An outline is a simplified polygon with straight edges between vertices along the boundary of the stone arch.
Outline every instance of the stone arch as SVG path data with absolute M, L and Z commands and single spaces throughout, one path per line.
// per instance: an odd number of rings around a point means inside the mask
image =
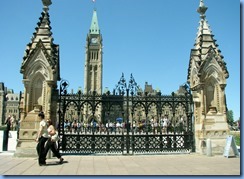
M 41 73 L 37 73 L 34 77 L 31 82 L 30 91 L 30 101 L 31 109 L 29 110 L 33 110 L 35 108 L 39 108 L 37 109 L 43 110 L 45 107 L 45 92 L 46 82 L 44 77 Z
M 31 59 L 28 65 L 28 68 L 26 69 L 25 78 L 32 80 L 35 76 L 37 73 L 41 73 L 45 78 L 46 80 L 51 79 L 53 78 L 51 69 L 47 60 L 43 54 L 44 53 L 40 50 L 39 49 L 36 53 L 36 54 L 32 60 Z
M 219 94 L 219 90 L 218 89 L 219 85 L 222 81 L 221 70 L 217 64 L 212 60 L 213 61 L 204 68 L 202 76 L 202 81 L 204 81 L 205 85 L 204 89 L 205 103 L 206 112 L 215 112 L 219 111 L 218 103 L 219 99 L 218 98 Z
M 202 80 L 207 81 L 209 78 L 214 77 L 219 83 L 223 81 L 223 74 L 221 68 L 217 62 L 215 58 L 213 58 L 207 62 L 204 66 L 201 71 L 202 75 Z
M 210 76 L 210 79 L 209 77 L 205 84 L 205 88 L 204 92 L 205 91 L 206 106 L 206 110 L 208 113 L 211 109 L 212 110 L 216 112 L 217 108 L 217 102 L 218 100 L 217 98 L 218 94 L 217 96 L 218 89 L 217 91 L 218 85 L 216 78 L 214 76 Z
M 88 117 L 87 122 L 89 123 L 94 122 L 98 123 L 99 121 L 96 115 L 92 116 L 94 115 L 92 115 Z

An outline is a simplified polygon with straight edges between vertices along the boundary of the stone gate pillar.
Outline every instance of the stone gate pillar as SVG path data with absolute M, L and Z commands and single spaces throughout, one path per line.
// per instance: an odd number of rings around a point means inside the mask
M 213 154 L 223 154 L 227 135 L 229 134 L 228 124 L 226 118 L 226 111 L 227 107 L 225 97 L 225 92 L 226 80 L 229 76 L 226 65 L 220 50 L 219 51 L 218 46 L 206 19 L 205 13 L 208 8 L 204 4 L 203 0 L 200 0 L 200 5 L 197 10 L 200 15 L 200 19 L 197 37 L 195 42 L 194 47 L 191 51 L 190 60 L 188 71 L 188 75 L 187 79 L 193 94 L 194 108 L 195 132 L 195 136 L 196 152 L 206 154 L 206 143 L 207 139 L 211 139 L 211 145 Z
M 46 119 L 51 119 L 56 122 L 57 103 L 58 99 L 57 90 L 57 83 L 60 79 L 59 68 L 59 46 L 53 43 L 54 39 L 53 40 L 51 29 L 49 15 L 49 5 L 52 5 L 51 0 L 43 0 L 43 11 L 40 18 L 30 43 L 27 45 L 24 57 L 22 63 L 20 72 L 23 74 L 24 92 L 21 97 L 20 108 L 20 114 L 21 118 L 20 121 L 19 138 L 16 149 L 15 156 L 20 157 L 37 157 L 36 147 L 37 143 L 35 141 L 39 127 L 40 120 L 39 122 L 38 114 L 40 111 L 44 112 Z

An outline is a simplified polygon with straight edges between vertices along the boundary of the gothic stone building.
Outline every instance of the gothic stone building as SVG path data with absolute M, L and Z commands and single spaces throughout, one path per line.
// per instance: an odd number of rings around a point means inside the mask
M 5 87 L 3 82 L 1 82 L 0 85 L 0 121 L 0 126 L 5 125 L 5 121 L 9 115 L 11 118 L 15 127 L 13 128 L 10 129 L 12 130 L 16 130 L 17 121 L 19 120 L 19 110 L 20 94 L 16 93 L 14 93 L 14 90 L 10 89 L 9 89 L 6 87 Z
M 201 153 L 205 153 L 206 149 L 206 140 L 211 138 L 213 153 L 223 153 L 226 137 L 229 132 L 226 119 L 226 103 L 225 92 L 226 80 L 229 76 L 225 63 L 208 24 L 205 13 L 207 9 L 202 0 L 200 0 L 200 4 L 198 10 L 200 14 L 200 21 L 196 41 L 194 47 L 191 51 L 187 79 L 193 95 L 194 107 L 194 126 L 196 152 Z M 21 73 L 23 74 L 24 92 L 22 96 L 20 107 L 21 121 L 19 141 L 17 147 L 16 156 L 30 156 L 36 155 L 34 138 L 36 138 L 39 122 L 37 118 L 38 111 L 43 111 L 47 118 L 56 119 L 57 91 L 57 81 L 60 80 L 59 67 L 59 46 L 53 42 L 49 17 L 48 8 L 52 0 L 43 0 L 44 8 L 31 41 L 27 46 L 25 55 L 21 67 Z M 95 90 L 98 94 L 102 94 L 102 77 L 103 67 L 102 36 L 99 28 L 96 9 L 94 10 L 90 29 L 87 38 L 84 74 L 84 93 L 88 94 Z M 87 117 L 89 110 L 84 108 L 83 114 Z M 98 108 L 97 114 L 101 113 L 101 108 Z

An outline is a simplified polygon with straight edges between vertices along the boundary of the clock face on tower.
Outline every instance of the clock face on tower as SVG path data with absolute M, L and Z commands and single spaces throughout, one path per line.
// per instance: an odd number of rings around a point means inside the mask
M 98 39 L 96 38 L 92 38 L 91 41 L 92 44 L 94 44 L 98 42 Z

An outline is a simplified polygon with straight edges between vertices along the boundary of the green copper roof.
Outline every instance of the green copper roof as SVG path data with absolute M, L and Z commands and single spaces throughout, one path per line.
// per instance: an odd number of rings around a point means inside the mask
M 98 23 L 97 14 L 96 10 L 94 10 L 93 13 L 92 22 L 91 23 L 90 30 L 90 34 L 100 34 L 100 31 Z

